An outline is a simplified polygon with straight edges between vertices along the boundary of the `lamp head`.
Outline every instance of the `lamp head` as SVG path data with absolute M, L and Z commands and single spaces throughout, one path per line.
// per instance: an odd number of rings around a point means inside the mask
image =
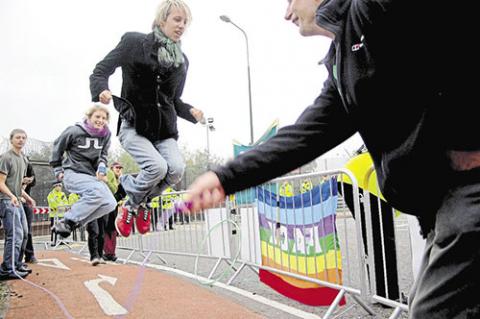
M 230 23 L 231 21 L 231 20 L 228 16 L 224 15 L 221 15 L 220 18 L 221 20 L 227 23 Z

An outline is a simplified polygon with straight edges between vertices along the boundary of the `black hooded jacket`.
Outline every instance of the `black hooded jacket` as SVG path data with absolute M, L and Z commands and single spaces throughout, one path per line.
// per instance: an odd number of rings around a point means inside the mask
M 319 5 L 316 17 L 318 25 L 334 33 L 335 37 L 328 54 L 323 61 L 329 73 L 321 93 L 312 105 L 305 110 L 293 125 L 283 127 L 273 138 L 215 170 L 227 194 L 261 183 L 286 173 L 311 161 L 343 142 L 355 133 L 359 132 L 373 158 L 382 192 L 386 199 L 399 210 L 416 215 L 431 213 L 437 208 L 447 188 L 451 171 L 447 154 L 449 150 L 480 150 L 475 111 L 472 101 L 476 99 L 468 81 L 461 81 L 473 70 L 459 64 L 457 46 L 444 44 L 448 33 L 439 32 L 453 26 L 470 36 L 474 29 L 462 28 L 465 23 L 461 15 L 456 15 L 455 7 L 442 2 L 403 0 L 326 0 Z
M 114 73 L 117 67 L 121 67 L 123 79 L 121 97 L 113 97 L 114 106 L 120 114 L 119 121 L 124 120 L 134 127 L 138 133 L 153 142 L 168 138 L 178 138 L 177 121 L 177 115 L 193 123 L 197 122 L 190 112 L 192 106 L 182 101 L 181 97 L 185 83 L 188 66 L 188 61 L 185 55 L 185 63 L 177 68 L 166 68 L 159 65 L 158 58 L 158 42 L 155 41 L 153 32 L 148 34 L 129 32 L 124 35 L 118 45 L 101 61 L 96 65 L 90 78 L 90 89 L 93 101 L 98 101 L 100 93 L 105 90 L 109 90 L 108 81 L 110 75 Z

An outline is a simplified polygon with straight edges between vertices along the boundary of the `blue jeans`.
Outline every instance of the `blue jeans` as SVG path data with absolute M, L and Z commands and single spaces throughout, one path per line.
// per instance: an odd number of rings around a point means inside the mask
M 84 226 L 90 222 L 107 214 L 116 208 L 117 203 L 113 195 L 105 182 L 100 181 L 94 176 L 73 171 L 74 170 L 66 169 L 64 175 L 64 183 L 65 189 L 71 193 L 79 194 L 80 198 L 76 203 L 72 205 L 71 209 L 64 214 L 64 218 L 82 226 Z
M 13 272 L 12 263 L 13 263 L 17 269 L 21 264 L 20 255 L 21 250 L 25 248 L 24 243 L 24 239 L 28 234 L 28 227 L 24 211 L 23 210 L 23 206 L 16 207 L 12 205 L 10 200 L 2 199 L 4 200 L 0 200 L 0 215 L 5 233 L 5 239 L 3 261 L 0 271 L 0 275 L 5 275 Z
M 120 182 L 128 196 L 127 204 L 136 209 L 147 197 L 160 195 L 162 191 L 169 186 L 177 184 L 181 179 L 185 168 L 185 164 L 176 140 L 172 138 L 157 141 L 153 143 L 146 138 L 138 134 L 133 127 L 131 127 L 125 122 L 123 122 L 118 136 L 122 147 L 130 154 L 140 167 L 141 171 L 136 177 L 129 175 L 124 175 L 120 177 Z

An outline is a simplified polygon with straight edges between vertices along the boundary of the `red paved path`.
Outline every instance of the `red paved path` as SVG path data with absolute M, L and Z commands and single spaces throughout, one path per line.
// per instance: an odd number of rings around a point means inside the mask
M 175 277 L 155 270 L 131 265 L 111 264 L 101 265 L 94 267 L 88 263 L 77 260 L 83 258 L 79 255 L 61 251 L 38 251 L 37 256 L 38 260 L 56 258 L 72 270 L 67 270 L 37 265 L 30 265 L 34 272 L 26 278 L 32 282 L 47 289 L 59 297 L 63 306 L 73 318 L 193 318 L 197 319 L 206 318 L 210 319 L 219 318 L 235 319 L 240 318 L 262 318 L 261 316 L 204 287 L 193 284 L 179 277 Z M 21 318 L 69 318 L 51 296 L 39 289 L 19 280 L 8 281 L 12 294 L 6 319 Z M 102 280 L 98 285 L 112 297 L 119 304 L 128 310 L 128 314 L 107 316 L 100 306 L 93 294 L 86 288 L 84 282 L 100 278 L 98 274 L 118 278 L 114 285 Z

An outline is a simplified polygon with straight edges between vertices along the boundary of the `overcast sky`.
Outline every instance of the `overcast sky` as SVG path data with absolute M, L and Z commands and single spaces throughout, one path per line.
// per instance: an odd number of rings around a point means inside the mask
M 293 123 L 300 113 L 320 93 L 327 71 L 317 63 L 327 52 L 330 40 L 320 37 L 301 38 L 296 27 L 283 19 L 287 0 L 189 0 L 194 20 L 182 39 L 182 47 L 191 62 L 182 100 L 204 111 L 207 117 L 214 117 L 216 131 L 210 134 L 210 152 L 224 158 L 232 157 L 232 139 L 248 144 L 250 138 L 249 127 L 247 72 L 245 41 L 241 32 L 232 25 L 219 20 L 219 16 L 225 14 L 246 31 L 249 36 L 254 136 L 258 139 L 274 120 L 278 119 L 281 127 Z M 45 141 L 52 141 L 68 126 L 80 120 L 90 103 L 89 77 L 94 67 L 118 42 L 126 31 L 150 32 L 158 0 L 87 0 L 79 1 L 57 0 L 1 0 L 0 5 L 0 35 L 2 42 L 0 53 L 0 95 L 2 99 L 0 117 L 0 136 L 6 137 L 13 128 L 24 128 L 30 136 Z M 180 144 L 192 149 L 206 149 L 206 128 L 179 119 Z M 120 94 L 121 72 L 119 68 L 110 79 L 110 87 L 114 94 Z M 343 148 L 353 149 L 361 144 L 358 137 L 335 151 L 332 155 L 344 155 Z M 113 113 L 110 129 L 115 132 L 117 115 L 112 106 Z M 119 146 L 116 137 L 113 144 Z

